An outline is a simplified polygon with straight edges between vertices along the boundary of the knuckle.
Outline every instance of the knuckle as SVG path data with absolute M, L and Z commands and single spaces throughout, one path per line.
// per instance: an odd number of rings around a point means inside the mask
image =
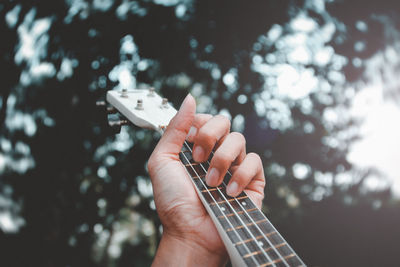
M 230 128 L 231 124 L 231 123 L 228 117 L 227 117 L 223 115 L 219 114 L 214 117 L 215 118 L 216 118 L 220 120 L 222 121 L 220 122 L 222 122 Z
M 216 137 L 210 132 L 203 129 L 200 129 L 200 130 L 196 138 L 196 142 L 203 143 L 208 144 L 206 145 L 211 145 L 216 142 Z
M 231 132 L 230 135 L 242 144 L 245 144 L 246 142 L 244 135 L 238 132 Z
M 239 168 L 239 169 L 236 170 L 234 174 L 239 184 L 243 183 L 244 180 L 246 180 L 247 174 L 247 172 L 243 171 L 245 170 Z
M 219 166 L 218 165 L 225 168 L 228 168 L 231 163 L 232 160 L 231 159 L 232 155 L 231 154 L 224 151 L 219 151 L 217 150 L 214 155 L 213 160 L 215 164 L 215 165 Z

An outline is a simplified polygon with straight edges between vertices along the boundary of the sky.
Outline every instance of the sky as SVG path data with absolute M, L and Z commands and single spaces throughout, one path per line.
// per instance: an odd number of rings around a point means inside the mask
M 387 180 L 371 177 L 367 183 L 371 187 L 380 187 L 389 185 L 396 196 L 400 198 L 400 168 L 399 164 L 400 156 L 400 103 L 399 98 L 393 95 L 399 95 L 400 83 L 398 76 L 398 67 L 400 63 L 400 57 L 397 52 L 400 44 L 399 41 L 379 52 L 370 59 L 366 61 L 366 70 L 365 75 L 371 79 L 366 82 L 361 82 L 355 85 L 360 89 L 354 96 L 351 109 L 352 116 L 360 121 L 359 133 L 362 138 L 352 146 L 348 156 L 348 160 L 361 168 L 375 167 Z

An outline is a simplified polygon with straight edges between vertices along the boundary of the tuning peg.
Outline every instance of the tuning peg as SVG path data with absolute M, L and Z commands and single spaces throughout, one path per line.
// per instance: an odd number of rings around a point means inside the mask
M 97 100 L 96 105 L 101 111 L 106 111 L 107 114 L 114 114 L 118 112 L 114 107 L 107 107 L 107 103 L 104 101 L 98 101 Z
M 142 99 L 138 99 L 137 102 L 136 109 L 139 110 L 143 110 L 144 109 L 143 106 L 143 100 Z
M 129 123 L 129 121 L 127 120 L 115 120 L 117 121 L 112 120 L 110 122 L 109 120 L 109 125 L 113 127 L 116 126 L 121 126 L 128 125 Z
M 126 98 L 128 98 L 128 93 L 127 88 L 126 90 L 125 88 L 121 90 L 121 95 L 119 96 Z
M 108 123 L 108 124 L 112 130 L 112 131 L 116 133 L 120 133 L 121 129 L 121 126 L 130 124 L 128 120 L 110 120 Z
M 161 107 L 164 108 L 168 108 L 168 99 L 167 98 L 163 98 L 162 101 Z
M 156 88 L 152 87 L 150 88 L 149 89 L 149 94 L 148 92 L 147 96 L 152 97 L 155 95 L 155 89 Z
M 113 107 L 107 107 L 106 111 L 107 111 L 108 114 L 114 114 L 118 112 L 118 110 Z
M 101 107 L 105 107 L 106 106 L 106 102 L 104 101 L 97 101 L 96 104 L 96 106 Z

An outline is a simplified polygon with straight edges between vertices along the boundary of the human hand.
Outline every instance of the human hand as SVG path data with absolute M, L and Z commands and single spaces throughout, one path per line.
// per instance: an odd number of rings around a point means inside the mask
M 230 133 L 230 123 L 228 119 L 222 116 L 213 116 L 205 114 L 195 114 L 196 105 L 192 95 L 187 95 L 178 113 L 173 119 L 149 159 L 148 167 L 153 186 L 154 197 L 157 209 L 164 231 L 153 265 L 172 266 L 202 265 L 213 266 L 222 266 L 228 257 L 223 243 L 210 217 L 199 199 L 191 181 L 179 158 L 179 154 L 185 139 L 194 143 L 193 156 L 194 160 L 201 162 L 206 160 L 215 146 L 217 148 L 211 161 L 206 181 L 209 186 L 218 186 L 229 168 L 233 174 L 226 192 L 232 196 L 236 196 L 244 190 L 260 208 L 264 193 L 265 180 L 261 161 L 257 154 L 252 153 L 246 154 L 244 137 L 239 133 Z

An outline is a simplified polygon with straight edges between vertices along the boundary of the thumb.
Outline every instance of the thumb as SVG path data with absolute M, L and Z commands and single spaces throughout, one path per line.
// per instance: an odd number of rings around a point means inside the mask
M 194 98 L 189 93 L 184 100 L 178 112 L 169 124 L 166 130 L 155 149 L 154 152 L 163 154 L 167 154 L 171 156 L 178 156 L 179 153 L 186 138 L 188 132 L 193 122 L 196 108 L 196 104 Z

